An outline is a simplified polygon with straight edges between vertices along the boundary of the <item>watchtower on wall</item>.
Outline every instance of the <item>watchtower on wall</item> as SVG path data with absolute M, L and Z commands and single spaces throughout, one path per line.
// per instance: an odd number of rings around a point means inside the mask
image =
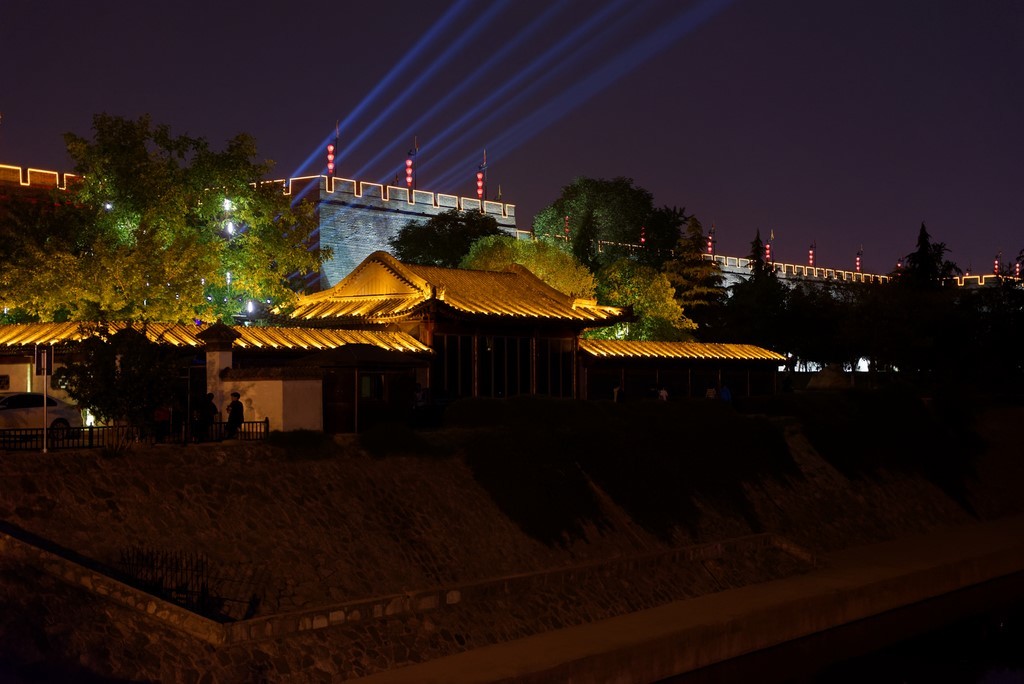
M 389 241 L 411 220 L 424 222 L 441 213 L 454 209 L 465 211 L 482 211 L 496 220 L 500 229 L 517 238 L 529 236 L 529 232 L 516 229 L 515 205 L 405 188 L 325 176 L 289 179 L 285 192 L 293 196 L 294 200 L 317 202 L 319 217 L 318 243 L 313 246 L 330 247 L 334 256 L 306 286 L 313 290 L 323 290 L 331 287 L 347 275 L 370 254 L 380 250 L 389 251 Z

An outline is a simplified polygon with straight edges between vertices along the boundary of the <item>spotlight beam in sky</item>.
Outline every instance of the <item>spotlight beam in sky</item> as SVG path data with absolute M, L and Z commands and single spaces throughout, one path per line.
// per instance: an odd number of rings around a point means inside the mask
M 346 158 L 352 150 L 382 125 L 384 121 L 410 98 L 419 92 L 420 88 L 451 61 L 457 54 L 467 46 L 476 33 L 484 30 L 509 4 L 509 0 L 501 0 L 497 2 L 492 1 L 487 10 L 476 19 L 471 26 L 462 33 L 462 37 L 448 45 L 439 57 L 430 61 L 429 66 L 409 85 L 403 88 L 398 96 L 392 100 L 384 110 L 373 118 L 372 122 L 341 151 L 338 158 Z
M 605 50 L 607 44 L 613 44 L 617 34 L 642 18 L 635 5 L 630 6 L 629 0 L 619 0 L 604 7 L 602 11 L 592 16 L 558 43 L 547 50 L 526 68 L 448 126 L 439 136 L 442 141 L 454 136 L 453 140 L 446 142 L 439 153 L 429 159 L 422 166 L 429 166 L 449 155 L 449 151 L 479 135 L 479 131 L 494 124 L 496 120 L 517 109 L 533 108 L 529 100 L 538 92 L 564 74 L 580 67 L 589 71 L 597 53 Z M 630 10 L 625 17 L 617 17 L 613 14 L 624 7 Z M 593 32 L 597 27 L 604 27 L 599 33 Z M 537 71 L 542 71 L 541 75 L 534 77 Z M 525 86 L 516 90 L 525 81 Z
M 731 4 L 733 0 L 701 0 L 693 6 L 679 14 L 644 39 L 633 43 L 629 48 L 591 72 L 508 129 L 487 145 L 492 160 L 506 154 L 559 120 L 605 89 L 608 85 L 638 68 L 654 56 L 667 49 L 680 38 L 692 32 Z M 459 164 L 441 178 L 440 182 L 449 182 L 467 173 L 466 169 L 472 168 L 474 156 L 467 155 Z
M 409 67 L 415 64 L 434 40 L 439 38 L 449 24 L 473 4 L 471 0 L 457 0 L 423 35 L 409 51 L 391 69 L 347 116 L 338 125 L 337 129 L 330 131 L 305 160 L 290 176 L 295 177 L 316 159 L 324 154 L 324 147 L 334 136 L 336 131 L 346 130 L 376 99 L 386 88 L 391 86 Z M 321 173 L 327 168 L 322 166 Z
M 404 141 L 452 101 L 467 90 L 534 34 L 568 6 L 568 0 L 561 0 L 551 5 L 543 14 L 539 15 L 525 28 L 509 41 L 505 41 L 500 48 L 466 78 L 460 80 L 457 86 L 447 91 L 444 97 L 440 99 L 395 137 L 392 143 L 379 152 L 355 173 L 356 178 L 361 177 L 377 164 L 385 155 L 393 154 L 396 147 L 400 149 Z

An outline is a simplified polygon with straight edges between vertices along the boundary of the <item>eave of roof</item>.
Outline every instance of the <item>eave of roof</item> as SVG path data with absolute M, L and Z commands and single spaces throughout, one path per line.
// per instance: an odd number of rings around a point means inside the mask
M 731 361 L 739 360 L 785 362 L 786 356 L 753 345 L 739 344 L 684 342 L 659 342 L 581 339 L 579 345 L 580 351 L 598 358 L 642 358 Z
M 371 345 L 389 351 L 429 353 L 430 348 L 403 332 L 283 327 L 230 326 L 239 336 L 232 344 L 237 349 L 285 349 L 312 350 L 333 349 L 353 344 Z M 4 325 L 0 326 L 0 349 L 22 348 L 38 344 L 57 344 L 77 342 L 99 333 L 99 329 L 88 323 L 71 322 L 67 323 L 37 323 Z M 151 340 L 178 346 L 202 348 L 205 344 L 196 336 L 207 327 L 190 324 L 150 323 L 145 326 L 147 337 Z M 129 323 L 108 323 L 103 325 L 107 331 L 112 333 L 127 327 Z M 142 329 L 141 324 L 133 324 L 134 329 Z
M 629 309 L 598 305 L 595 300 L 574 299 L 552 288 L 523 267 L 514 266 L 506 271 L 485 271 L 447 268 L 401 263 L 385 252 L 376 252 L 370 255 L 345 278 L 329 290 L 302 297 L 289 316 L 296 320 L 341 319 L 356 322 L 385 322 L 417 315 L 428 302 L 435 302 L 451 311 L 473 316 L 498 319 L 558 320 L 581 324 L 585 326 L 606 325 L 632 318 Z M 377 281 L 368 285 L 368 280 L 382 272 L 375 267 L 382 268 L 407 290 L 401 293 L 389 290 L 387 282 Z M 362 274 L 372 274 L 361 281 Z M 373 291 L 374 287 L 389 291 Z

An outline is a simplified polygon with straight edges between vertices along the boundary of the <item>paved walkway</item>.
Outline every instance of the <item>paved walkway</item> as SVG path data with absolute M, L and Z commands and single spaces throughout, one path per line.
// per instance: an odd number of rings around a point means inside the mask
M 358 680 L 364 684 L 409 683 L 463 684 L 489 682 L 649 682 L 682 673 L 1009 574 L 1024 571 L 1024 515 L 996 521 L 937 530 L 924 535 L 844 550 L 821 558 L 821 567 L 810 573 L 696 598 L 606 620 L 478 649 L 421 664 L 380 673 Z

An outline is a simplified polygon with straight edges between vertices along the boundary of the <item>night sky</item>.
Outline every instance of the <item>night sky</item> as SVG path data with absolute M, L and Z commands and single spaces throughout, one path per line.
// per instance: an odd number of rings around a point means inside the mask
M 889 272 L 899 256 L 912 251 L 921 221 L 961 267 L 988 272 L 998 251 L 1010 262 L 1024 245 L 1024 3 L 1019 0 L 721 0 L 419 1 L 304 3 L 181 0 L 165 3 L 113 0 L 38 2 L 4 0 L 0 6 L 0 163 L 70 171 L 61 135 L 68 130 L 88 137 L 94 112 L 134 117 L 147 113 L 176 132 L 207 138 L 217 149 L 239 131 L 254 134 L 262 156 L 276 161 L 274 178 L 322 172 L 324 144 L 341 121 L 339 176 L 392 183 L 416 135 L 419 143 L 418 188 L 473 196 L 476 167 L 487 148 L 490 194 L 515 204 L 522 229 L 576 176 L 630 177 L 653 193 L 656 204 L 683 207 L 716 228 L 719 253 L 746 256 L 755 231 L 775 234 L 775 260 L 804 263 L 809 243 L 817 242 L 817 264 L 850 269 L 861 244 L 866 272 Z

